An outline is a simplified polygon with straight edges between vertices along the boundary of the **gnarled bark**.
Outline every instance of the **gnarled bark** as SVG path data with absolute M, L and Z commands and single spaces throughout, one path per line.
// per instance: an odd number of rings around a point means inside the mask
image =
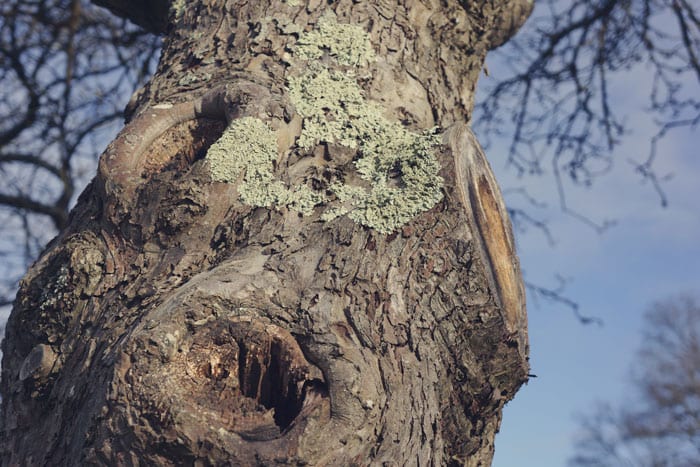
M 466 124 L 472 105 L 474 87 L 499 17 L 511 3 L 439 1 L 359 2 L 202 0 L 174 4 L 158 73 L 132 104 L 134 116 L 101 158 L 98 176 L 82 195 L 66 230 L 52 243 L 24 279 L 9 322 L 3 348 L 1 451 L 4 464 L 207 464 L 410 465 L 489 465 L 503 407 L 527 378 L 527 333 L 523 291 L 509 221 L 488 163 Z M 228 182 L 215 177 L 212 145 L 252 156 L 266 135 L 274 135 L 275 161 L 248 167 Z M 368 158 L 380 130 L 412 142 L 397 146 L 425 159 L 420 165 L 409 156 L 390 161 Z M 340 90 L 328 106 L 309 111 L 299 99 L 302 82 L 317 83 L 325 75 L 339 88 L 321 90 L 324 95 Z M 304 145 L 319 112 L 331 123 L 347 118 L 345 125 Z M 393 198 L 377 209 L 375 184 L 420 206 L 409 212 Z M 263 129 L 260 141 L 244 132 L 249 123 Z M 241 136 L 240 145 L 226 139 L 233 127 Z M 434 157 L 439 174 L 414 174 L 429 169 Z M 383 167 L 361 168 L 371 160 Z M 372 50 L 359 49 L 366 38 Z M 353 187 L 349 198 L 340 186 Z M 370 181 L 363 171 L 376 170 Z

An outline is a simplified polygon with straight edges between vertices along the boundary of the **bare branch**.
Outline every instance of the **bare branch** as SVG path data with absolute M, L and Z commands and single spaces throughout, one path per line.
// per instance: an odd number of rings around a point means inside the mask
M 159 47 L 158 39 L 84 0 L 53 0 L 38 2 L 9 0 L 0 4 L 0 141 L 0 214 L 5 220 L 2 226 L 6 243 L 13 244 L 0 266 L 0 296 L 5 297 L 3 290 L 13 291 L 21 269 L 34 259 L 45 243 L 67 222 L 69 209 L 79 188 L 84 185 L 94 169 L 98 155 L 121 123 L 124 107 L 135 87 L 147 77 L 154 66 Z
M 20 196 L 13 196 L 0 194 L 0 204 L 22 210 L 49 216 L 58 230 L 66 224 L 67 218 L 67 213 L 53 205 L 49 205 L 33 200 L 28 197 Z
M 508 161 L 521 174 L 542 174 L 544 160 L 550 158 L 556 177 L 565 176 L 575 184 L 590 185 L 594 180 L 608 172 L 614 161 L 613 151 L 628 131 L 624 118 L 610 93 L 610 82 L 619 74 L 634 69 L 649 75 L 642 67 L 649 63 L 654 81 L 649 98 L 650 110 L 657 117 L 659 132 L 650 139 L 653 160 L 656 144 L 670 128 L 694 127 L 700 117 L 700 25 L 697 4 L 686 0 L 642 0 L 638 2 L 609 0 L 557 2 L 539 2 L 531 21 L 503 52 L 510 73 L 487 87 L 485 98 L 477 106 L 475 125 L 485 133 L 502 135 L 508 122 L 513 126 Z M 658 191 L 662 206 L 667 203 L 661 184 L 663 178 L 654 173 L 651 161 L 636 164 L 635 169 Z M 586 221 L 588 215 L 576 216 L 599 231 L 605 225 Z M 559 183 L 562 210 L 567 211 L 564 191 Z M 510 122 L 503 121 L 503 115 L 512 115 Z
M 566 281 L 562 276 L 556 276 L 558 283 L 556 287 L 551 288 L 535 284 L 531 282 L 525 281 L 525 286 L 529 292 L 529 296 L 536 302 L 541 299 L 562 305 L 571 310 L 571 311 L 581 324 L 594 324 L 601 325 L 604 323 L 600 317 L 588 316 L 581 314 L 578 303 L 565 295 L 564 292 Z

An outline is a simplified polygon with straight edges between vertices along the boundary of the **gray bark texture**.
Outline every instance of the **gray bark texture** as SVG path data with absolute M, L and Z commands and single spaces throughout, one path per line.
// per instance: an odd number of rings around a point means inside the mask
M 468 127 L 476 82 L 488 50 L 503 43 L 524 19 L 518 1 L 411 0 L 364 2 L 198 0 L 172 3 L 98 0 L 112 10 L 165 35 L 164 50 L 156 76 L 131 100 L 126 127 L 101 156 L 98 174 L 79 199 L 66 229 L 53 241 L 23 279 L 3 340 L 0 435 L 1 465 L 490 465 L 503 406 L 527 379 L 527 328 L 523 289 L 510 226 L 500 193 L 481 148 Z M 442 133 L 433 149 L 442 182 L 436 201 L 390 229 L 347 215 L 324 217 L 325 203 L 338 204 L 340 182 L 371 191 L 372 183 L 358 176 L 363 147 L 322 137 L 308 147 L 298 142 L 313 120 L 291 93 L 292 82 L 310 74 L 346 80 L 359 87 L 368 112 L 380 109 L 376 122 L 396 122 L 396 134 Z M 289 187 L 305 187 L 326 197 L 302 213 L 281 201 L 257 203 L 244 196 L 256 177 L 251 168 L 237 180 L 223 181 L 214 178 L 207 150 L 231 127 L 245 121 L 262 121 L 276 137 L 276 160 L 271 164 L 274 179 Z M 321 41 L 321 56 L 300 60 L 300 46 L 324 25 L 352 25 L 369 39 L 374 58 L 361 65 L 342 62 L 332 34 Z M 383 182 L 400 190 L 409 180 L 411 161 L 387 167 Z M 336 117 L 352 112 L 349 97 L 341 93 Z M 505 19 L 515 11 L 519 20 Z

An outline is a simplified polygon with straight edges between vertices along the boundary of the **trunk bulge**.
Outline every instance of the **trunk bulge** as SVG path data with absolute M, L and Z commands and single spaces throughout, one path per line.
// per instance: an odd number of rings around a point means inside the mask
M 82 195 L 67 227 L 25 276 L 9 322 L 3 348 L 1 451 L 4 463 L 179 465 L 186 463 L 221 465 L 489 465 L 503 406 L 528 377 L 525 301 L 509 221 L 497 186 L 481 148 L 466 124 L 484 57 L 514 2 L 400 1 L 201 1 L 172 3 L 162 59 L 156 77 L 129 103 L 130 121 L 101 157 L 98 176 Z M 102 2 L 128 16 L 129 1 Z M 161 25 L 164 20 L 142 16 L 141 24 Z M 162 10 L 161 2 L 148 2 L 150 13 Z

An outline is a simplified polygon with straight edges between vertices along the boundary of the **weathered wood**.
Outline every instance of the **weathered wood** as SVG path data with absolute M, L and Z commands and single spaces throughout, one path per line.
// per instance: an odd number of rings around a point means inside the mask
M 82 195 L 67 227 L 23 279 L 3 343 L 2 408 L 0 452 L 4 464 L 213 465 L 489 465 L 503 407 L 527 378 L 527 326 L 522 284 L 507 215 L 486 159 L 467 125 L 474 88 L 489 42 L 486 32 L 509 3 L 428 1 L 329 2 L 201 0 L 172 9 L 160 70 L 134 103 L 134 116 L 102 156 L 97 178 Z M 220 153 L 230 154 L 234 167 L 221 166 Z M 432 128 L 446 129 L 440 140 Z

